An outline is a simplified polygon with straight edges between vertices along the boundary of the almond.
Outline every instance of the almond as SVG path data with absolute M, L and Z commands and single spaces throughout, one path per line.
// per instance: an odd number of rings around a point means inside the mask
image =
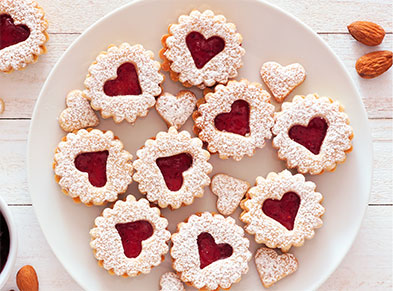
M 374 78 L 380 75 L 389 69 L 392 65 L 392 51 L 375 51 L 377 52 L 372 52 L 365 55 L 359 58 L 356 63 L 356 69 L 359 75 L 363 78 L 369 79 Z
M 18 272 L 16 276 L 16 281 L 17 285 L 20 290 L 21 291 L 38 291 L 39 289 L 39 285 L 37 275 L 35 270 L 32 266 L 28 265 L 24 265 Z
M 347 27 L 350 34 L 358 41 L 366 45 L 371 46 L 375 46 L 381 44 L 384 38 L 385 34 L 385 32 L 383 28 L 377 24 L 373 23 L 374 22 L 362 21 L 356 21 L 351 24 Z

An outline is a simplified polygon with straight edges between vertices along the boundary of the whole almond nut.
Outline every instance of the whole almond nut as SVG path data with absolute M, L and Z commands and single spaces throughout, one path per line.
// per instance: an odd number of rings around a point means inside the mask
M 372 52 L 365 55 L 359 58 L 356 63 L 356 69 L 359 75 L 363 78 L 369 79 L 374 78 L 380 75 L 389 69 L 392 65 L 392 51 L 375 51 L 377 52 Z
M 371 46 L 375 46 L 381 44 L 385 36 L 385 32 L 383 28 L 377 24 L 372 22 L 364 21 L 357 21 L 347 26 L 349 33 L 358 41 L 366 45 Z
M 39 289 L 39 284 L 36 272 L 33 267 L 29 265 L 24 265 L 18 272 L 16 276 L 16 281 L 17 285 L 20 290 L 21 291 L 38 291 Z

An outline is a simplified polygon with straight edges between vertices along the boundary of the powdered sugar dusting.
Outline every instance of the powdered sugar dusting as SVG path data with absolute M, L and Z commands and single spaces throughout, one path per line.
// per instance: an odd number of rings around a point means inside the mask
M 118 194 L 125 192 L 128 186 L 132 181 L 132 174 L 133 170 L 132 161 L 132 155 L 123 149 L 123 143 L 119 140 L 114 138 L 113 132 L 109 131 L 103 132 L 97 129 L 89 130 L 82 129 L 77 132 L 67 134 L 65 141 L 60 142 L 56 151 L 54 158 L 55 164 L 54 168 L 55 174 L 59 179 L 58 183 L 67 194 L 73 198 L 79 198 L 83 203 L 88 204 L 92 203 L 96 205 L 100 205 L 107 201 L 111 202 L 117 199 Z M 88 173 L 79 171 L 75 166 L 75 158 L 81 153 L 103 151 L 106 150 L 109 152 L 106 169 L 107 183 L 102 187 L 95 187 L 89 182 Z
M 108 51 L 100 54 L 94 63 L 90 66 L 88 75 L 85 81 L 86 90 L 85 93 L 87 98 L 91 100 L 91 106 L 96 110 L 100 110 L 103 117 L 106 118 L 113 117 L 115 122 L 122 122 L 125 118 L 128 122 L 133 123 L 137 117 L 142 117 L 147 115 L 149 108 L 155 105 L 155 97 L 161 94 L 161 89 L 160 84 L 164 81 L 164 76 L 159 72 L 160 68 L 160 64 L 156 61 L 154 61 L 152 52 L 144 49 L 142 45 L 131 45 L 127 43 L 123 43 L 119 47 L 115 46 L 109 47 Z M 136 67 L 142 92 L 140 95 L 117 96 L 112 97 L 106 95 L 103 89 L 105 82 L 116 78 L 118 66 L 131 61 Z
M 230 215 L 235 211 L 244 195 L 251 185 L 247 182 L 224 174 L 217 174 L 212 178 L 211 187 L 212 192 L 218 197 L 217 202 L 217 208 L 220 213 L 224 215 Z
M 150 139 L 145 142 L 145 146 L 136 153 L 138 159 L 134 162 L 135 172 L 133 179 L 139 183 L 139 189 L 141 193 L 145 193 L 148 200 L 157 204 L 163 208 L 169 205 L 174 209 L 178 208 L 183 204 L 188 205 L 192 203 L 195 197 L 202 197 L 204 192 L 203 188 L 211 183 L 208 175 L 212 170 L 212 165 L 208 162 L 210 155 L 207 151 L 202 149 L 202 141 L 197 138 L 191 138 L 190 132 L 182 131 L 178 133 L 175 127 L 171 127 L 167 132 L 159 132 L 155 139 Z M 172 191 L 168 189 L 162 174 L 156 163 L 157 158 L 172 156 L 181 153 L 188 153 L 193 157 L 192 166 L 187 170 L 183 172 L 183 186 L 177 191 Z
M 278 149 L 278 155 L 280 159 L 287 160 L 287 167 L 292 168 L 297 167 L 298 171 L 302 173 L 318 174 L 325 170 L 334 170 L 337 163 L 345 162 L 346 156 L 346 152 L 352 149 L 351 141 L 353 134 L 352 128 L 349 124 L 348 116 L 344 113 L 341 105 L 337 101 L 333 101 L 326 97 L 320 97 L 316 94 L 310 94 L 306 96 L 295 96 L 292 102 L 287 102 L 283 103 L 281 112 L 275 113 L 275 124 L 272 130 L 275 135 L 272 145 Z M 328 130 L 321 146 L 320 152 L 317 156 L 300 144 L 291 139 L 288 134 L 290 128 L 294 125 L 300 125 L 307 126 L 310 120 L 315 117 L 321 117 L 325 119 L 328 124 Z
M 123 275 L 136 276 L 140 273 L 149 273 L 152 267 L 159 265 L 162 261 L 162 256 L 166 254 L 169 249 L 167 243 L 170 237 L 170 232 L 166 229 L 168 225 L 168 220 L 160 216 L 160 210 L 155 207 L 150 207 L 149 202 L 143 198 L 137 201 L 133 195 L 128 195 L 126 201 L 117 201 L 112 208 L 106 208 L 103 212 L 103 214 L 95 219 L 95 227 L 89 231 L 92 238 L 90 245 L 94 250 L 95 256 L 98 260 L 103 261 L 103 266 L 106 270 L 110 270 L 119 276 Z M 121 238 L 115 227 L 117 223 L 126 223 L 140 220 L 146 220 L 152 224 L 154 231 L 153 235 L 142 242 L 142 252 L 135 258 L 128 258 L 124 253 Z
M 44 45 L 48 38 L 46 31 L 48 26 L 47 20 L 44 17 L 44 12 L 35 1 L 29 0 L 2 0 L 0 3 L 0 13 L 8 14 L 13 18 L 15 25 L 22 24 L 26 25 L 30 30 L 30 36 L 24 41 L 0 50 L 0 71 L 9 72 L 13 70 L 18 70 L 24 68 L 29 63 L 35 62 L 38 56 L 45 52 L 45 48 Z
M 283 254 L 279 256 L 275 250 L 263 247 L 258 249 L 255 255 L 255 261 L 256 267 L 263 285 L 267 288 L 271 286 L 283 278 L 293 273 L 297 270 L 298 266 L 298 261 L 294 255 L 289 253 Z
M 59 123 L 63 130 L 70 132 L 83 128 L 91 127 L 95 127 L 99 124 L 99 120 L 97 116 L 90 106 L 88 101 L 82 91 L 78 90 L 74 90 L 69 93 L 66 98 L 66 102 L 67 108 L 63 110 L 59 117 Z
M 198 109 L 200 116 L 195 119 L 195 126 L 200 129 L 199 138 L 208 143 L 208 150 L 212 153 L 218 152 L 221 158 L 233 157 L 237 161 L 242 159 L 244 155 L 252 156 L 257 148 L 262 148 L 265 144 L 265 139 L 270 139 L 272 136 L 271 129 L 274 123 L 273 118 L 274 106 L 270 104 L 270 95 L 262 88 L 261 84 L 255 83 L 250 83 L 245 79 L 240 81 L 231 81 L 225 86 L 221 85 L 215 86 L 215 93 L 208 93 L 205 97 L 206 103 L 200 105 Z M 229 132 L 220 131 L 216 129 L 214 122 L 215 117 L 221 113 L 230 112 L 232 104 L 238 100 L 243 100 L 247 101 L 250 107 L 250 116 L 249 120 L 250 134 L 245 136 L 240 135 Z
M 242 66 L 241 58 L 246 51 L 241 47 L 242 38 L 240 34 L 236 32 L 236 26 L 232 23 L 227 23 L 225 17 L 221 15 L 215 15 L 212 11 L 208 10 L 201 12 L 194 10 L 188 15 L 179 16 L 178 23 L 170 26 L 170 35 L 166 40 L 167 49 L 164 53 L 165 57 L 172 63 L 170 67 L 173 72 L 179 73 L 179 80 L 183 83 L 187 83 L 193 86 L 208 87 L 212 86 L 216 83 L 221 83 L 225 84 L 229 78 L 233 78 L 237 76 L 237 69 Z M 199 69 L 196 67 L 193 59 L 185 41 L 187 35 L 194 31 L 199 32 L 207 39 L 213 36 L 220 36 L 225 42 L 224 50 L 212 58 L 203 68 Z
M 268 86 L 274 97 L 278 102 L 282 102 L 291 92 L 305 80 L 306 74 L 305 70 L 301 64 L 295 63 L 284 67 L 279 64 L 275 62 L 268 62 L 263 64 L 260 71 L 261 77 L 266 85 Z
M 323 198 L 321 194 L 315 191 L 316 185 L 312 182 L 308 181 L 306 182 L 304 176 L 301 174 L 292 175 L 287 169 L 277 174 L 272 172 L 265 179 L 261 177 L 257 177 L 255 186 L 248 191 L 246 199 L 242 201 L 241 207 L 244 211 L 239 218 L 248 225 L 245 228 L 248 233 L 255 234 L 255 239 L 257 243 L 264 243 L 270 248 L 280 248 L 285 252 L 289 250 L 292 245 L 297 246 L 303 245 L 305 239 L 311 239 L 315 233 L 314 229 L 322 226 L 322 222 L 321 217 L 324 213 L 325 209 L 320 203 Z M 267 199 L 272 199 L 281 200 L 282 196 L 288 192 L 295 192 L 300 198 L 300 205 L 295 220 L 293 230 L 289 230 L 279 222 L 264 214 L 262 210 L 263 202 Z
M 243 274 L 248 273 L 248 263 L 252 255 L 249 250 L 249 240 L 244 236 L 244 232 L 242 228 L 236 224 L 234 219 L 230 217 L 224 218 L 222 215 L 205 212 L 199 215 L 191 215 L 186 223 L 180 223 L 178 226 L 178 232 L 172 235 L 172 239 L 173 245 L 170 253 L 174 261 L 173 264 L 174 269 L 181 274 L 182 281 L 187 282 L 200 289 L 214 290 L 218 288 L 229 289 L 233 283 L 238 282 Z M 197 236 L 203 232 L 207 232 L 213 236 L 216 244 L 225 243 L 229 244 L 233 249 L 233 253 L 230 257 L 216 261 L 201 269 L 197 242 Z
M 172 272 L 169 272 L 165 273 L 161 276 L 160 283 L 161 288 L 160 291 L 185 291 L 185 290 L 184 286 L 179 277 L 179 276 Z
M 185 123 L 194 110 L 197 100 L 194 94 L 190 91 L 183 90 L 179 92 L 176 97 L 171 94 L 165 93 L 159 97 L 156 103 L 156 110 L 166 122 L 170 126 L 174 126 L 178 129 Z

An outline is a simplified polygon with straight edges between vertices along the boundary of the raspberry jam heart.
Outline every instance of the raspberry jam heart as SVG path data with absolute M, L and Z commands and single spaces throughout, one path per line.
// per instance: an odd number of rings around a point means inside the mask
M 194 61 L 196 67 L 199 69 L 203 68 L 205 64 L 209 62 L 210 60 L 224 49 L 225 45 L 225 41 L 221 37 L 217 36 L 213 36 L 207 39 L 199 32 L 193 31 L 187 35 L 186 39 L 186 43 L 189 50 Z
M 133 222 L 116 224 L 115 227 L 119 234 L 121 238 L 124 254 L 129 258 L 134 258 L 138 257 L 142 250 L 142 241 L 147 239 L 153 235 L 153 228 L 151 224 L 147 221 L 143 220 Z
M 300 197 L 296 193 L 292 192 L 287 192 L 282 196 L 281 200 L 267 199 L 263 202 L 262 208 L 263 212 L 268 216 L 272 218 L 280 223 L 289 230 L 293 230 L 294 224 L 295 219 L 300 205 Z
M 30 36 L 30 29 L 25 25 L 20 24 L 16 26 L 12 17 L 8 14 L 0 14 L 0 50 L 24 41 Z
M 202 269 L 214 262 L 218 260 L 224 259 L 229 257 L 233 254 L 233 249 L 230 245 L 226 243 L 216 244 L 214 238 L 208 232 L 204 232 L 199 234 L 197 240 L 199 254 L 200 260 L 200 268 Z
M 290 128 L 288 134 L 291 139 L 305 147 L 314 154 L 318 155 L 324 139 L 327 133 L 328 125 L 325 119 L 320 117 L 314 117 L 309 123 L 307 127 L 300 125 L 295 125 Z
M 76 157 L 74 162 L 77 169 L 82 172 L 87 172 L 89 180 L 92 185 L 96 187 L 104 187 L 107 181 L 106 172 L 106 168 L 107 160 L 109 153 L 108 151 L 101 151 L 99 152 L 95 152 L 81 153 Z
M 139 95 L 142 93 L 142 89 L 141 89 L 137 72 L 135 65 L 132 63 L 125 63 L 118 67 L 117 72 L 117 78 L 113 80 L 109 80 L 105 82 L 103 90 L 106 95 L 111 96 Z
M 237 134 L 244 136 L 250 133 L 249 120 L 250 112 L 249 103 L 243 100 L 237 100 L 232 104 L 230 113 L 222 113 L 216 116 L 214 122 L 217 129 L 221 131 L 225 131 Z
M 164 178 L 166 184 L 169 190 L 174 191 L 178 191 L 181 187 L 183 183 L 183 172 L 187 170 L 191 167 L 193 159 L 191 155 L 187 153 L 183 153 L 172 156 L 159 158 L 155 161 L 160 170 Z

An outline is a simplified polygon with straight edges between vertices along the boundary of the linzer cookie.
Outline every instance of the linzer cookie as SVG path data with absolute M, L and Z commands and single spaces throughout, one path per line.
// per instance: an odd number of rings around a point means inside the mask
M 202 197 L 204 192 L 204 187 L 210 185 L 210 179 L 208 175 L 212 170 L 212 166 L 208 161 L 211 155 L 202 148 L 202 141 L 197 138 L 191 138 L 190 132 L 182 131 L 178 133 L 175 127 L 171 127 L 167 132 L 159 132 L 155 138 L 147 140 L 144 145 L 136 154 L 138 158 L 134 163 L 135 171 L 133 178 L 139 185 L 139 189 L 141 193 L 146 194 L 147 199 L 152 202 L 156 203 L 163 208 L 169 205 L 173 210 L 183 205 L 188 205 L 192 203 L 195 197 Z
M 85 93 L 88 99 L 91 100 L 91 106 L 96 110 L 100 110 L 103 118 L 107 118 L 112 117 L 117 124 L 125 119 L 131 123 L 135 122 L 136 118 L 146 116 L 150 107 L 155 105 L 155 98 L 161 94 L 161 84 L 164 80 L 164 76 L 160 72 L 160 64 L 153 59 L 153 53 L 143 48 L 143 45 L 132 45 L 124 43 L 119 46 L 110 46 L 107 51 L 99 54 L 96 60 L 90 67 L 85 82 L 86 89 Z
M 67 108 L 63 110 L 59 117 L 59 123 L 61 127 L 64 131 L 71 132 L 79 129 L 98 126 L 99 120 L 97 116 L 91 107 L 83 92 L 79 90 L 74 90 L 69 93 L 66 98 L 66 102 Z
M 295 256 L 289 253 L 278 255 L 276 251 L 268 248 L 263 247 L 258 249 L 255 255 L 255 264 L 260 277 L 262 283 L 265 288 L 269 288 L 270 287 L 280 280 L 296 271 L 298 267 L 298 262 Z
M 178 275 L 172 272 L 167 272 L 162 275 L 160 281 L 160 287 L 161 287 L 160 291 L 185 291 L 184 285 L 183 284 Z
M 346 154 L 352 150 L 351 140 L 353 137 L 353 131 L 349 123 L 349 119 L 340 103 L 329 98 L 325 97 L 320 97 L 316 94 L 310 94 L 306 96 L 295 96 L 292 102 L 283 103 L 281 112 L 275 113 L 275 124 L 272 131 L 275 136 L 272 145 L 278 149 L 278 157 L 283 160 L 287 160 L 287 168 L 297 168 L 299 173 L 321 174 L 326 170 L 330 171 L 334 171 L 338 163 L 343 163 L 346 158 Z
M 9 73 L 15 70 L 19 70 L 25 68 L 27 64 L 36 62 L 39 56 L 46 52 L 45 44 L 49 38 L 47 33 L 48 23 L 45 18 L 45 14 L 43 10 L 35 1 L 29 0 L 2 0 L 0 3 L 0 71 Z
M 275 62 L 268 62 L 263 64 L 260 71 L 261 77 L 264 82 L 268 87 L 276 101 L 281 103 L 291 92 L 305 80 L 306 74 L 305 70 L 302 65 L 297 63 L 289 65 L 284 67 L 279 64 Z
M 137 201 L 133 195 L 128 195 L 125 201 L 118 200 L 112 208 L 106 208 L 101 215 L 95 219 L 95 224 L 94 228 L 90 230 L 91 240 L 90 245 L 100 266 L 107 270 L 111 274 L 126 277 L 133 277 L 139 275 L 140 273 L 147 274 L 154 266 L 158 266 L 163 260 L 165 255 L 169 249 L 167 242 L 170 238 L 170 233 L 167 229 L 168 221 L 160 215 L 160 210 L 155 207 L 151 207 L 146 199 L 141 199 Z
M 274 123 L 273 116 L 274 110 L 274 106 L 270 104 L 270 96 L 266 91 L 262 89 L 262 85 L 257 83 L 251 83 L 246 80 L 239 81 L 230 81 L 226 86 L 222 85 L 215 86 L 215 92 L 207 93 L 204 98 L 205 103 L 199 104 L 198 109 L 193 115 L 195 123 L 194 130 L 200 139 L 208 143 L 208 150 L 212 153 L 218 153 L 220 158 L 225 159 L 230 157 L 238 161 L 242 159 L 244 155 L 252 156 L 257 148 L 262 148 L 265 144 L 265 140 L 272 137 L 271 129 Z
M 257 177 L 256 181 L 256 185 L 249 190 L 246 195 L 246 199 L 241 202 L 240 206 L 244 210 L 239 219 L 246 223 L 245 230 L 249 233 L 255 235 L 255 239 L 257 243 L 263 243 L 270 248 L 281 248 L 282 252 L 286 252 L 293 246 L 299 246 L 303 245 L 305 239 L 311 239 L 315 233 L 314 229 L 321 227 L 322 223 L 321 217 L 324 213 L 325 209 L 321 204 L 323 198 L 321 194 L 315 191 L 316 185 L 312 182 L 306 181 L 302 174 L 292 175 L 287 169 L 277 174 L 273 172 L 269 173 L 266 179 L 262 177 Z
M 131 182 L 133 169 L 132 162 L 132 155 L 123 149 L 123 143 L 110 131 L 103 132 L 97 129 L 82 129 L 74 133 L 70 133 L 65 136 L 59 144 L 56 150 L 54 158 L 54 169 L 56 182 L 60 185 L 64 193 L 70 196 L 76 202 L 81 202 L 87 205 L 100 205 L 106 202 L 111 202 L 116 200 L 119 194 L 124 193 Z
M 233 78 L 237 76 L 237 71 L 242 65 L 241 59 L 246 51 L 241 47 L 242 39 L 241 35 L 237 32 L 236 27 L 233 23 L 228 23 L 223 15 L 215 15 L 212 11 L 208 10 L 202 12 L 194 10 L 188 15 L 183 15 L 179 17 L 177 24 L 171 24 L 168 29 L 169 34 L 163 36 L 162 39 L 163 48 L 160 53 L 160 56 L 164 61 L 162 65 L 162 69 L 170 72 L 171 78 L 175 81 L 180 81 L 185 87 L 196 86 L 201 88 L 210 87 L 218 83 L 226 84 L 229 78 Z
M 242 228 L 236 224 L 234 219 L 230 217 L 224 218 L 222 215 L 206 212 L 194 215 L 191 215 L 186 222 L 178 223 L 177 232 L 172 235 L 171 239 L 173 244 L 170 253 L 173 260 L 173 267 L 178 273 L 182 281 L 192 285 L 201 290 L 208 290 L 229 289 L 235 283 L 240 282 L 242 274 L 246 274 L 249 268 L 248 263 L 252 256 L 249 250 L 249 240 L 244 236 L 244 232 Z

